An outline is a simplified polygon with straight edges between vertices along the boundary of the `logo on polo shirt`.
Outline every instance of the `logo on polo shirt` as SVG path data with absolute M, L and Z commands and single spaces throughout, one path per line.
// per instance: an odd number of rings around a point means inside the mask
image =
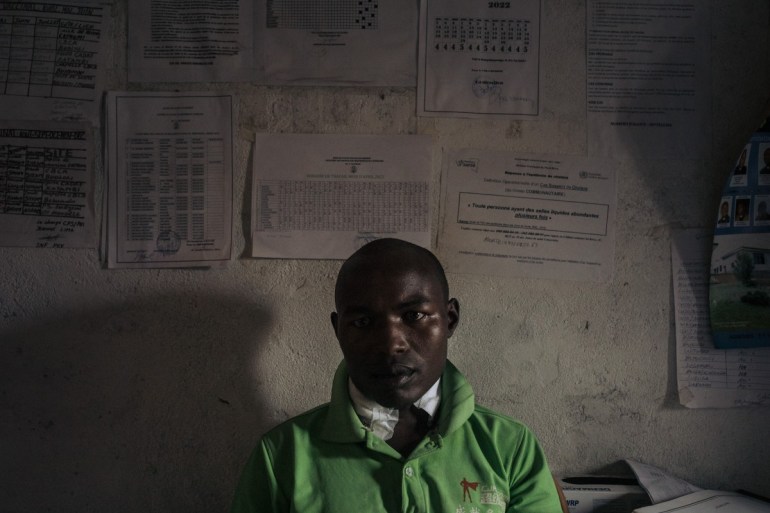
M 466 478 L 462 478 L 464 479 L 460 482 L 463 488 L 463 502 L 467 501 L 472 502 L 470 491 L 473 490 L 475 491 L 478 487 L 479 483 L 477 482 L 468 482 Z
M 504 510 L 507 505 L 508 497 L 496 489 L 495 485 L 485 485 L 477 481 L 470 481 L 464 477 L 460 483 L 463 493 L 462 504 L 458 505 L 455 513 L 493 513 Z

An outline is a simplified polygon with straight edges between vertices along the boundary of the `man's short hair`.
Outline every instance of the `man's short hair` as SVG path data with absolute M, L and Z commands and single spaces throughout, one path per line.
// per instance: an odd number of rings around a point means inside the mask
M 338 274 L 335 289 L 335 298 L 339 296 L 341 279 L 349 272 L 350 268 L 367 257 L 375 255 L 400 254 L 409 254 L 417 256 L 422 259 L 428 266 L 438 281 L 442 291 L 445 300 L 449 301 L 449 288 L 447 279 L 442 265 L 436 256 L 429 250 L 423 247 L 404 240 L 393 238 L 380 238 L 368 243 L 363 246 L 353 253 L 343 264 Z

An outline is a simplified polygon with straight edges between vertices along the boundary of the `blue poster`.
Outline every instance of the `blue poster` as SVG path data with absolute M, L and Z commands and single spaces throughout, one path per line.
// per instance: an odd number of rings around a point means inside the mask
M 744 348 L 770 346 L 770 118 L 761 129 L 754 133 L 739 155 L 726 181 L 716 215 L 709 292 L 710 315 L 713 338 L 717 348 Z

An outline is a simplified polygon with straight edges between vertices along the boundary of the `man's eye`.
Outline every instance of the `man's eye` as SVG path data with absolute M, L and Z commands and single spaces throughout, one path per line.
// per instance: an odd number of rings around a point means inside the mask
M 371 320 L 367 317 L 362 317 L 360 318 L 354 319 L 351 324 L 355 327 L 358 328 L 362 328 L 366 327 L 370 324 Z
M 427 315 L 426 314 L 419 312 L 413 311 L 409 311 L 404 314 L 404 317 L 406 321 L 411 322 L 417 321 L 425 317 Z

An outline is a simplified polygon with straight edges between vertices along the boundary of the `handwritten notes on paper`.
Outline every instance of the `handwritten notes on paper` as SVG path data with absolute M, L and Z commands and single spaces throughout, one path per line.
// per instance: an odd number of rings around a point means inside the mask
M 93 184 L 93 156 L 91 130 L 88 125 L 32 122 L 0 122 L 0 239 L 5 246 L 48 248 L 96 247 L 94 220 Z
M 105 75 L 103 28 L 104 20 L 109 17 L 109 7 L 106 3 L 86 0 L 69 0 L 54 2 L 41 0 L 30 2 L 0 2 L 0 110 L 4 119 L 27 119 L 98 122 L 99 108 L 103 79 Z
M 685 230 L 677 233 L 672 240 L 672 269 L 676 316 L 677 362 L 677 381 L 681 404 L 691 408 L 714 407 L 718 408 L 770 404 L 770 348 L 718 350 L 714 347 L 710 332 L 708 301 L 708 291 L 712 233 L 698 230 Z

